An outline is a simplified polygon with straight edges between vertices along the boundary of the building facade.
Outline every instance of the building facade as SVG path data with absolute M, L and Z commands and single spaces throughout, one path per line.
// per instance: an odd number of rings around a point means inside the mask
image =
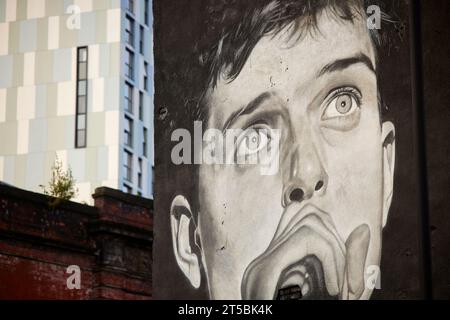
M 51 179 L 52 167 L 57 157 L 65 168 L 70 167 L 77 184 L 78 193 L 75 201 L 92 203 L 91 195 L 97 187 L 105 186 L 152 199 L 153 129 L 153 94 L 152 19 L 151 0 L 0 0 L 0 181 L 31 191 L 42 191 L 41 185 L 46 185 Z

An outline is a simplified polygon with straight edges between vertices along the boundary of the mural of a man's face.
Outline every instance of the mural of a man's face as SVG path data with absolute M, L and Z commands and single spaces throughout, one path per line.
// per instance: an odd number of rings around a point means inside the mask
M 199 165 L 198 220 L 189 211 L 193 209 L 182 195 L 173 200 L 172 208 L 185 208 L 185 213 L 171 215 L 172 236 L 176 260 L 179 266 L 194 287 L 199 287 L 201 281 L 207 281 L 211 299 L 275 299 L 282 288 L 298 286 L 304 298 L 368 299 L 373 291 L 366 286 L 367 268 L 380 262 L 382 228 L 386 222 L 392 196 L 395 155 L 394 126 L 380 118 L 377 83 L 375 50 L 363 18 L 350 22 L 331 17 L 325 9 L 318 17 L 318 32 L 306 34 L 299 40 L 289 32 L 289 28 L 273 37 L 265 36 L 259 40 L 236 79 L 220 78 L 216 87 L 207 93 L 208 121 L 204 126 L 221 130 L 254 128 L 263 135 L 256 140 L 263 144 L 270 140 L 270 129 L 279 129 L 281 133 L 279 148 L 279 169 L 275 175 L 261 175 L 258 165 Z M 206 279 L 201 278 L 200 265 L 205 269 Z

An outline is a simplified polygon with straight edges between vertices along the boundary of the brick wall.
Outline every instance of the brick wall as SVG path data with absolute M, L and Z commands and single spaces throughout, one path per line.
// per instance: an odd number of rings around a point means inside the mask
M 46 196 L 18 189 L 10 186 L 0 185 L 0 299 L 151 299 L 152 293 L 151 268 L 152 262 L 153 216 L 153 201 L 129 195 L 107 188 L 98 188 L 94 194 L 95 206 L 89 206 L 66 201 L 55 208 L 50 207 Z M 72 274 L 67 272 L 68 267 L 74 265 L 80 268 L 80 289 L 68 289 L 67 280 Z

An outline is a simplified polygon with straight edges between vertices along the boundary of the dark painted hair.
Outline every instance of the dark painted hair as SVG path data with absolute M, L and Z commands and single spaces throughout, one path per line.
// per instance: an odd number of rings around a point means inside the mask
M 210 0 L 208 1 L 189 1 L 190 7 L 185 10 L 179 9 L 183 14 L 179 17 L 172 17 L 164 30 L 173 29 L 178 42 L 170 43 L 174 50 L 160 53 L 172 56 L 164 66 L 167 70 L 156 69 L 156 73 L 163 71 L 168 85 L 162 90 L 157 89 L 155 104 L 163 107 L 159 111 L 163 126 L 166 158 L 164 162 L 171 161 L 170 156 L 170 135 L 174 129 L 185 128 L 191 131 L 194 121 L 208 119 L 208 107 L 203 101 L 203 96 L 208 89 L 214 88 L 220 75 L 226 70 L 225 77 L 232 82 L 240 73 L 253 49 L 263 36 L 274 36 L 284 30 L 289 30 L 290 39 L 300 41 L 307 34 L 320 33 L 318 15 L 328 9 L 329 16 L 339 22 L 354 23 L 356 19 L 365 19 L 367 7 L 377 0 L 356 0 Z M 368 30 L 376 52 L 380 44 L 380 39 L 377 30 Z M 189 16 L 189 11 L 193 7 L 200 12 L 193 12 L 193 16 Z M 162 93 L 159 96 L 165 103 L 158 103 L 158 91 Z
M 307 0 L 285 1 L 276 0 L 266 1 L 255 0 L 244 4 L 245 8 L 235 10 L 228 8 L 218 15 L 211 14 L 212 24 L 220 24 L 221 28 L 216 42 L 208 48 L 208 44 L 205 45 L 205 51 L 199 53 L 200 63 L 206 68 L 209 75 L 207 86 L 214 87 L 220 74 L 224 69 L 228 70 L 226 76 L 231 82 L 238 76 L 253 49 L 261 38 L 268 35 L 273 37 L 286 28 L 291 32 L 288 41 L 292 39 L 301 40 L 305 34 L 319 31 L 317 19 L 319 14 L 325 9 L 329 10 L 337 21 L 353 22 L 355 18 L 365 18 L 365 7 L 363 0 Z M 378 31 L 374 29 L 369 31 L 375 47 L 379 45 Z
M 170 19 L 178 42 L 174 44 L 174 51 L 171 55 L 177 57 L 164 67 L 171 69 L 167 75 L 172 89 L 164 93 L 165 106 L 159 111 L 164 114 L 168 112 L 171 120 L 166 127 L 168 135 L 176 128 L 185 127 L 190 128 L 194 120 L 206 120 L 208 116 L 208 107 L 203 102 L 203 97 L 208 89 L 214 88 L 220 75 L 225 71 L 224 77 L 231 82 L 238 76 L 252 51 L 261 38 L 265 36 L 275 36 L 287 28 L 292 39 L 300 41 L 306 34 L 320 33 L 317 16 L 325 10 L 332 14 L 328 15 L 339 22 L 354 23 L 355 19 L 365 19 L 367 6 L 378 4 L 378 0 L 210 0 L 208 1 L 189 1 L 190 6 L 198 9 L 191 18 L 187 14 L 181 17 Z M 381 43 L 381 39 L 376 29 L 369 31 L 376 54 Z M 382 13 L 383 20 L 389 21 L 388 17 Z M 202 17 L 202 21 L 197 20 Z

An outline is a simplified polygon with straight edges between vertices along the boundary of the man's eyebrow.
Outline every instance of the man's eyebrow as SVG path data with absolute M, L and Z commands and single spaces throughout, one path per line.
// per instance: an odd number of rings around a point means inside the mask
M 249 114 L 251 113 L 256 109 L 266 100 L 272 96 L 273 95 L 269 92 L 264 92 L 251 101 L 246 105 L 238 110 L 232 113 L 225 122 L 224 126 L 223 127 L 223 132 L 230 127 L 233 122 L 238 118 L 243 115 Z
M 360 53 L 357 55 L 352 57 L 336 60 L 328 64 L 322 68 L 318 74 L 318 77 L 323 76 L 324 74 L 342 70 L 347 68 L 355 64 L 362 63 L 368 67 L 371 71 L 375 73 L 375 68 L 370 58 L 366 55 L 362 53 Z

